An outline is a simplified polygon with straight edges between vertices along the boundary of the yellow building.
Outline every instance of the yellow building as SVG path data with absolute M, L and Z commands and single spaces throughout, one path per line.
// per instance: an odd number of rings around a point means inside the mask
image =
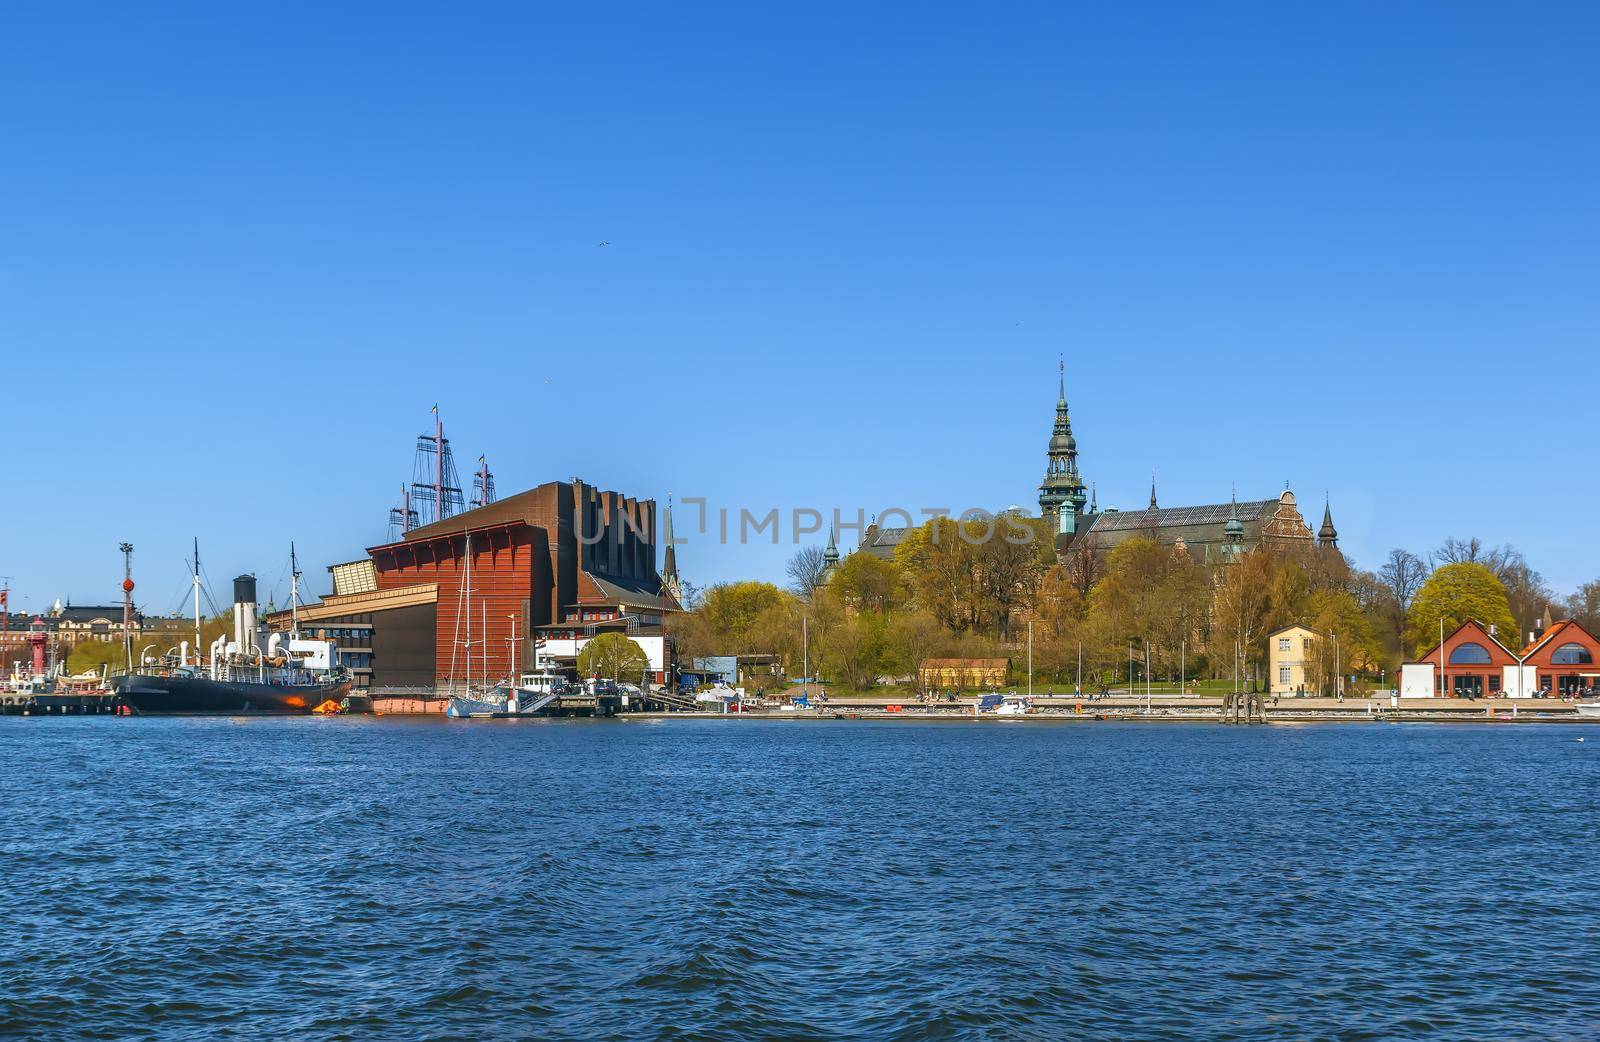
M 918 671 L 919 688 L 923 690 L 999 687 L 1006 685 L 1009 671 L 1009 659 L 1003 658 L 928 658 L 920 663 Z
M 1267 636 L 1270 690 L 1273 695 L 1310 694 L 1314 681 L 1308 678 L 1308 666 L 1314 668 L 1314 647 L 1321 635 L 1307 626 L 1293 625 L 1277 630 Z

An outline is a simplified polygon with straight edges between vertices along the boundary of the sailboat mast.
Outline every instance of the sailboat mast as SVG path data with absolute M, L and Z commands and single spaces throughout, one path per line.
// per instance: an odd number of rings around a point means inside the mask
M 470 530 L 465 536 L 464 579 L 465 583 L 464 606 L 466 629 L 465 654 L 465 695 L 471 698 L 471 653 L 472 641 L 471 614 L 470 610 L 472 557 Z

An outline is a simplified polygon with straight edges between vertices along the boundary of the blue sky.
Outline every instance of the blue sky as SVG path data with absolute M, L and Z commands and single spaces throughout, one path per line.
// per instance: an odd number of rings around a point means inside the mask
M 136 543 L 140 601 L 151 611 L 179 606 L 189 538 L 199 535 L 213 581 L 254 569 L 271 590 L 294 537 L 318 591 L 321 567 L 377 542 L 435 400 L 464 465 L 488 452 L 503 493 L 572 474 L 634 495 L 700 496 L 735 510 L 1034 505 L 1055 396 L 1056 356 L 1063 351 L 1082 468 L 1106 505 L 1140 506 L 1155 468 L 1165 504 L 1270 496 L 1289 480 L 1315 514 L 1327 489 L 1348 552 L 1369 568 L 1397 544 L 1423 552 L 1452 534 L 1517 544 L 1560 590 L 1600 576 L 1592 448 L 1600 274 L 1599 13 L 1589 5 L 1099 5 L 312 5 L 8 4 L 0 47 L 0 351 L 9 480 L 0 501 L 0 566 L 24 607 L 115 598 L 121 539 Z M 693 539 L 679 557 L 692 581 L 780 576 L 793 544 L 724 547 Z

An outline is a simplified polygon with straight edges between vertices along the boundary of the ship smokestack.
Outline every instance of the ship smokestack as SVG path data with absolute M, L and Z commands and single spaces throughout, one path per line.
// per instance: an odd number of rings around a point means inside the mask
M 255 577 L 251 575 L 243 575 L 234 579 L 234 641 L 240 655 L 247 655 L 257 646 L 256 602 L 257 594 Z

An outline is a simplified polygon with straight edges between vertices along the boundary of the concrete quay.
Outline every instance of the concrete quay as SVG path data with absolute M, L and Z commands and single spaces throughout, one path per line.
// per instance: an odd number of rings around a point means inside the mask
M 681 712 L 632 714 L 631 719 L 694 718 L 918 720 L 922 719 L 996 721 L 1220 721 L 1223 717 L 1223 698 L 1211 696 L 1154 695 L 1147 701 L 1143 696 L 1119 695 L 1095 699 L 1060 696 L 1035 696 L 1032 712 L 1022 716 L 972 715 L 976 697 L 927 703 L 908 702 L 902 699 L 865 696 L 830 698 L 826 704 L 805 710 L 753 708 L 741 713 Z M 1600 719 L 1580 717 L 1572 703 L 1554 699 L 1487 699 L 1354 697 L 1341 699 L 1302 697 L 1273 700 L 1269 697 L 1264 706 L 1265 722 L 1407 722 L 1600 723 Z

